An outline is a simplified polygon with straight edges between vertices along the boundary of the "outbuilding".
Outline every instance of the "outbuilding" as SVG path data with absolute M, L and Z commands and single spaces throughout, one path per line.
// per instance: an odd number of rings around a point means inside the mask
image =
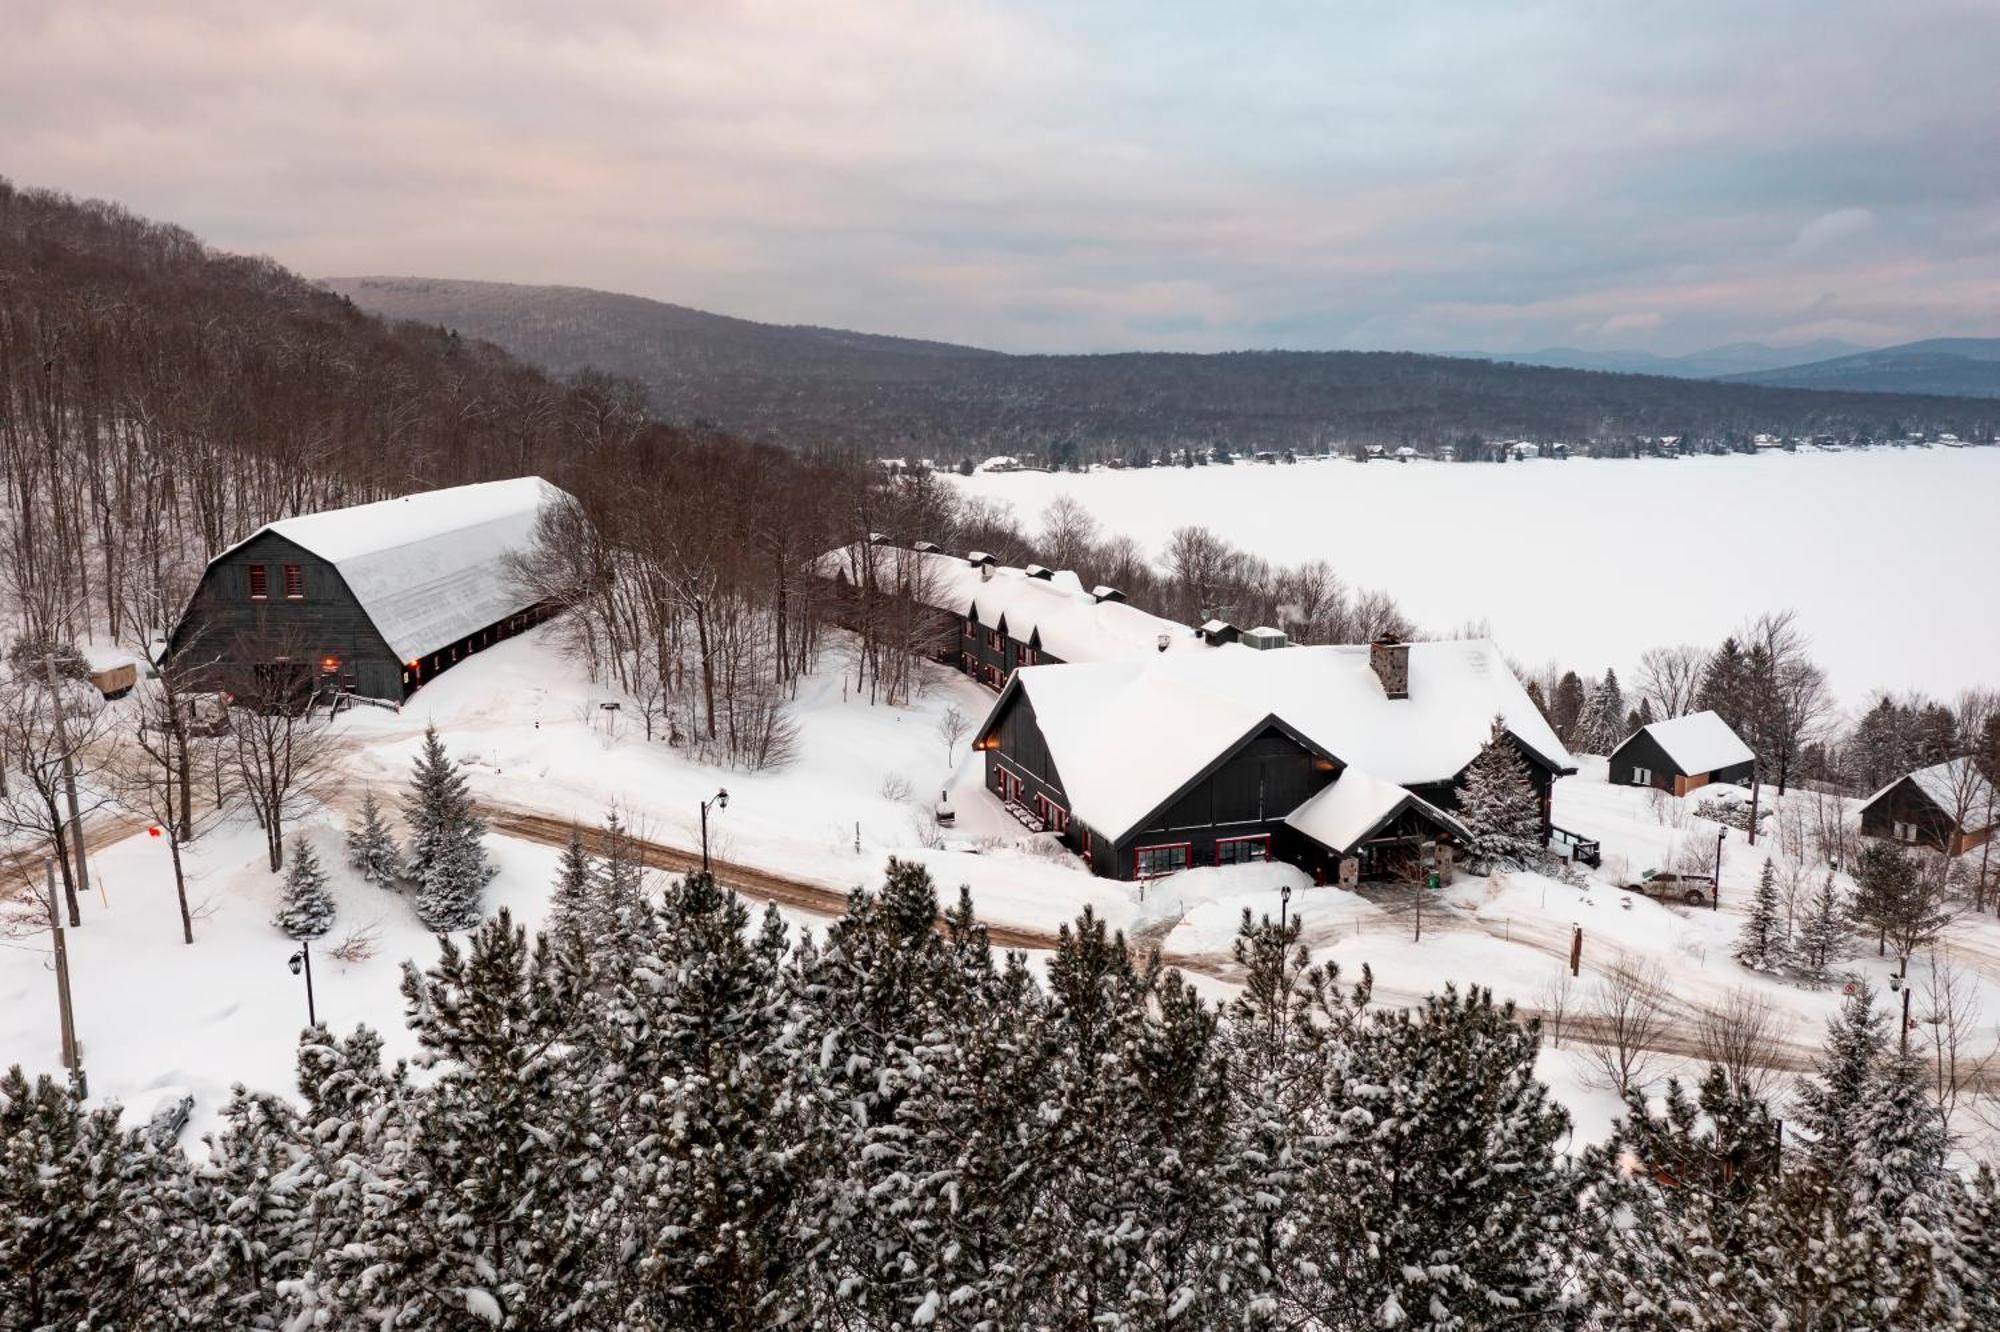
M 1863 835 L 1915 846 L 1925 846 L 1957 856 L 1983 844 L 1993 835 L 1995 824 L 2000 821 L 2000 796 L 1973 759 L 1961 757 L 1923 768 L 1896 779 L 1869 797 L 1860 810 L 1860 829 Z
M 535 476 L 431 491 L 271 522 L 211 560 L 171 638 L 167 668 L 186 673 L 196 687 L 276 700 L 347 694 L 399 703 L 422 684 L 464 657 L 543 620 L 554 611 L 521 583 L 513 562 L 532 550 L 542 512 L 569 501 L 564 492 Z
M 1682 795 L 1713 782 L 1747 782 L 1754 778 L 1755 754 L 1715 711 L 1702 711 L 1647 725 L 1623 741 L 1610 756 L 1606 780 L 1615 785 L 1651 787 Z

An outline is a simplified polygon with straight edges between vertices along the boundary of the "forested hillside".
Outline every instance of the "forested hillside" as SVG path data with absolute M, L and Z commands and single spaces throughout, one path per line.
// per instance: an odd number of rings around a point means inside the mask
M 943 457 L 1043 450 L 1070 443 L 1086 456 L 1114 456 L 1222 441 L 1236 448 L 1305 447 L 1331 442 L 1444 443 L 1472 434 L 1573 440 L 1659 434 L 1734 435 L 1865 431 L 1878 435 L 1920 425 L 1967 433 L 1991 423 L 1992 404 L 1903 395 L 1860 396 L 1385 352 L 1249 352 L 1197 355 L 1140 352 L 1089 356 L 1020 356 L 829 330 L 754 324 L 633 297 L 580 289 L 416 278 L 334 278 L 326 284 L 369 309 L 486 338 L 560 374 L 589 365 L 640 381 L 662 416 L 683 423 L 708 422 L 740 434 L 797 447 L 837 442 L 885 455 L 916 453 Z

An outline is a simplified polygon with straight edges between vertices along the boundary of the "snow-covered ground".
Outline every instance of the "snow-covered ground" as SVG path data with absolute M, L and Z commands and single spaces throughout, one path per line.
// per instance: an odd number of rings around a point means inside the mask
M 947 900 L 968 883 L 982 918 L 1044 939 L 1088 905 L 1115 927 L 1154 943 L 1217 1002 L 1232 994 L 1230 948 L 1242 912 L 1297 915 L 1315 960 L 1337 962 L 1350 981 L 1369 965 L 1382 1002 L 1403 1005 L 1449 982 L 1481 985 L 1539 1011 L 1562 976 L 1572 927 L 1585 930 L 1584 969 L 1574 1007 L 1606 969 L 1652 962 L 1664 972 L 1671 1024 L 1682 1040 L 1700 1010 L 1747 986 L 1791 1015 L 1794 1062 L 1813 1051 L 1838 995 L 1752 974 L 1729 956 L 1763 854 L 1729 833 L 1720 912 L 1662 905 L 1617 891 L 1611 878 L 1670 863 L 1680 845 L 1712 841 L 1715 826 L 1692 816 L 1687 802 L 1605 785 L 1600 762 L 1557 786 L 1557 823 L 1605 843 L 1606 869 L 1585 890 L 1535 874 L 1464 877 L 1423 903 L 1421 940 L 1413 891 L 1317 887 L 1285 865 L 1198 869 L 1144 886 L 1097 879 L 1012 821 L 980 786 L 980 766 L 961 741 L 950 769 L 935 720 L 950 705 L 979 717 L 992 696 L 942 668 L 914 706 L 889 709 L 846 696 L 834 661 L 802 690 L 800 760 L 780 773 L 750 774 L 704 767 L 643 736 L 632 712 L 602 710 L 611 695 L 591 685 L 537 631 L 489 649 L 430 684 L 402 714 L 367 709 L 340 719 L 350 777 L 295 834 L 314 838 L 332 875 L 340 918 L 314 952 L 319 1013 L 338 1028 L 365 1021 L 384 1031 L 391 1053 L 403 1052 L 399 962 L 435 954 L 404 900 L 358 881 L 343 868 L 339 829 L 367 785 L 393 807 L 425 724 L 434 720 L 485 803 L 594 824 L 613 804 L 650 840 L 690 849 L 698 845 L 697 803 L 725 785 L 732 799 L 710 824 L 718 857 L 838 891 L 875 882 L 891 854 L 925 862 Z M 197 944 L 181 944 L 165 845 L 139 834 L 98 850 L 83 928 L 70 932 L 79 1028 L 95 1098 L 120 1100 L 137 1117 L 184 1088 L 197 1096 L 196 1130 L 209 1126 L 231 1082 L 288 1090 L 305 991 L 285 965 L 294 948 L 270 923 L 279 893 L 254 828 L 238 824 L 207 836 L 192 851 Z M 0 939 L 0 1066 L 56 1067 L 55 1001 L 44 935 Z M 500 871 L 488 899 L 531 927 L 543 919 L 555 850 L 496 834 L 488 842 Z M 1543 1053 L 1541 1072 L 1577 1116 L 1579 1142 L 1601 1138 L 1619 1107 L 1573 1044 Z M 1953 955 L 1977 977 L 1985 1015 L 1974 1046 L 1989 1048 L 2000 1011 L 2000 925 L 1982 917 L 1954 927 Z M 921 811 L 948 784 L 959 816 L 943 845 L 924 846 Z M 357 928 L 374 933 L 374 957 L 343 964 L 330 951 Z M 1888 965 L 1864 954 L 1854 968 L 1881 979 Z M 821 919 L 794 909 L 787 918 L 806 929 Z
M 1131 535 L 1157 558 L 1175 528 L 1195 522 L 1276 563 L 1325 558 L 1350 583 L 1389 590 L 1423 626 L 1438 632 L 1482 618 L 1516 658 L 1627 674 L 1647 646 L 1684 641 L 1713 644 L 1755 612 L 1796 608 L 1838 695 L 1856 702 L 1874 688 L 1919 689 L 1947 696 L 1964 687 L 2000 685 L 2000 615 L 1975 610 L 2000 605 L 2000 559 L 1995 558 L 1994 515 L 2000 511 L 2000 448 L 1936 448 L 1632 461 L 1542 460 L 1501 465 L 1328 461 L 1056 474 L 986 472 L 952 480 L 967 492 L 1009 503 L 1031 529 L 1049 500 L 1066 493 L 1085 503 L 1106 530 Z

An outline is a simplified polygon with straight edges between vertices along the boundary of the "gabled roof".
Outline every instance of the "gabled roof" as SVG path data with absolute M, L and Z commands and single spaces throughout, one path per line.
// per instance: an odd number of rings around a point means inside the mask
M 1349 767 L 1330 785 L 1315 794 L 1288 815 L 1284 822 L 1339 855 L 1349 852 L 1405 810 L 1414 807 L 1439 826 L 1464 838 L 1470 835 L 1458 819 L 1399 785 L 1384 781 L 1361 769 Z
M 1755 755 L 1718 714 L 1712 711 L 1702 711 L 1650 724 L 1619 745 L 1620 751 L 1639 734 L 1649 735 L 1683 775 L 1693 776 L 1755 761 Z
M 1261 652 L 1237 647 L 1165 654 L 1078 665 L 1030 667 L 1017 670 L 979 732 L 984 737 L 1016 691 L 1028 695 L 1071 804 L 1072 815 L 1116 842 L 1254 728 L 1273 722 L 1296 734 L 1305 746 L 1397 786 L 1450 782 L 1478 755 L 1497 714 L 1522 747 L 1556 772 L 1574 770 L 1569 756 L 1490 640 L 1454 640 L 1410 644 L 1410 698 L 1389 699 L 1372 669 L 1367 646 L 1298 646 Z
M 1863 801 L 1863 808 L 1871 806 L 1907 779 L 1942 813 L 1954 818 L 1965 805 L 1965 822 L 1960 832 L 1977 832 L 1993 825 L 1996 803 L 1996 792 L 1970 757 L 1960 757 L 1920 769 L 1893 780 Z
M 568 499 L 565 493 L 536 476 L 423 492 L 389 500 L 288 518 L 267 525 L 223 554 L 269 532 L 334 565 L 365 613 L 399 660 L 414 660 L 532 606 L 535 599 L 516 584 L 508 557 L 527 554 L 533 545 L 538 518 L 544 507 Z
M 986 628 L 1005 628 L 1011 636 L 1025 643 L 1038 634 L 1040 648 L 1066 662 L 1100 661 L 1161 652 L 1160 639 L 1165 636 L 1168 649 L 1203 646 L 1187 626 L 1151 614 L 1121 600 L 1100 600 L 1084 589 L 1075 572 L 1058 570 L 1043 578 L 1010 566 L 993 567 L 987 578 L 966 558 L 888 546 L 853 545 L 825 553 L 816 563 L 824 577 L 844 576 L 857 583 L 865 570 L 880 590 L 914 595 L 927 604 L 960 615 L 972 615 Z

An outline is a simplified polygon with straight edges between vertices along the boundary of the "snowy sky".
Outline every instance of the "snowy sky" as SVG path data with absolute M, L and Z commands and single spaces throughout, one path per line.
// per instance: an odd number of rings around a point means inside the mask
M 114 198 L 231 248 L 267 253 L 310 274 L 404 273 L 598 285 L 760 319 L 857 327 L 1023 350 L 1394 347 L 1523 350 L 1554 344 L 1684 351 L 1735 339 L 1884 341 L 2000 331 L 2000 11 L 1993 0 L 1599 3 L 997 4 L 935 0 L 823 0 L 786 4 L 646 0 L 78 3 L 0 0 L 0 170 L 18 182 Z

